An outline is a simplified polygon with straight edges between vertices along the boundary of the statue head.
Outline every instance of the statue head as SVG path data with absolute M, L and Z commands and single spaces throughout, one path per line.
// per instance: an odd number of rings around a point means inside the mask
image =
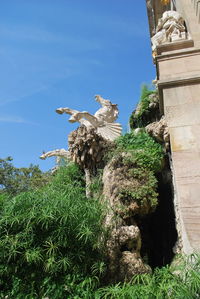
M 103 106 L 111 106 L 112 105 L 111 101 L 104 99 L 99 95 L 95 95 L 95 100 Z

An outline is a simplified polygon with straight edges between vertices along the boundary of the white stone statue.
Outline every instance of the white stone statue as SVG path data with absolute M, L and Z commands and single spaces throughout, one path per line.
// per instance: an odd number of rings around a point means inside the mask
M 176 11 L 167 11 L 163 13 L 162 18 L 159 19 L 158 24 L 156 30 L 156 34 L 151 38 L 152 44 L 152 50 L 155 51 L 157 46 L 166 43 L 181 39 L 186 39 L 186 29 L 184 24 L 184 20 L 180 14 Z
M 43 152 L 43 153 L 40 157 L 40 159 L 44 160 L 49 157 L 56 156 L 57 158 L 57 163 L 59 163 L 59 159 L 61 158 L 70 159 L 70 153 L 64 149 L 56 149 L 56 150 L 45 152 L 47 153 Z
M 67 151 L 64 149 L 57 149 L 55 150 L 49 151 L 45 153 L 44 151 L 43 153 L 40 157 L 40 159 L 45 160 L 47 158 L 55 156 L 56 158 L 56 166 L 51 170 L 53 174 L 58 168 L 62 158 L 63 158 L 67 161 L 70 161 L 70 155 L 69 151 Z
M 57 113 L 61 114 L 65 113 L 71 115 L 70 119 L 69 117 L 69 122 L 73 123 L 78 121 L 81 125 L 85 125 L 87 127 L 92 127 L 96 129 L 98 134 L 102 136 L 104 138 L 112 141 L 121 135 L 122 128 L 120 124 L 118 123 L 114 123 L 118 116 L 118 109 L 116 104 L 112 104 L 109 100 L 103 99 L 100 95 L 96 95 L 95 97 L 96 101 L 100 103 L 103 106 L 93 115 L 92 116 L 89 112 L 85 111 L 82 112 L 68 108 L 60 108 L 56 109 Z

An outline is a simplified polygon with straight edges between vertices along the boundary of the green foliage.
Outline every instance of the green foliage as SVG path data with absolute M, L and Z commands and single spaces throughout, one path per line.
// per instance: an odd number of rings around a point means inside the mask
M 143 168 L 137 167 L 139 168 L 134 168 L 129 171 L 130 175 L 131 178 L 135 178 L 137 181 L 137 183 L 134 187 L 134 184 L 129 184 L 129 186 L 125 188 L 122 187 L 120 193 L 122 198 L 131 198 L 135 200 L 140 208 L 140 214 L 144 213 L 144 214 L 148 213 L 150 209 L 154 210 L 157 205 L 158 201 L 157 199 L 158 197 L 158 193 L 156 192 L 157 186 L 157 180 L 153 172 L 150 170 Z
M 31 165 L 27 168 L 15 168 L 11 162 L 13 158 L 9 157 L 5 159 L 0 159 L 0 182 L 1 192 L 6 192 L 12 195 L 15 195 L 25 191 L 33 190 L 33 189 L 42 187 L 43 186 L 50 180 L 50 174 L 48 173 L 42 173 L 38 166 Z
M 132 159 L 134 159 L 138 166 L 154 171 L 152 172 L 157 172 L 161 170 L 164 155 L 163 152 L 162 146 L 159 144 L 151 137 L 145 132 L 141 132 L 137 134 L 134 134 L 134 130 L 133 132 L 125 134 L 125 135 L 118 138 L 117 143 L 118 148 L 123 151 L 128 151 L 133 154 L 132 155 Z
M 129 183 L 124 186 L 122 184 L 120 192 L 122 200 L 124 198 L 131 201 L 131 197 L 135 201 L 136 201 L 140 208 L 140 212 L 145 214 L 150 211 L 154 210 L 158 203 L 157 182 L 156 173 L 160 172 L 163 166 L 164 154 L 162 146 L 158 143 L 144 131 L 142 131 L 136 134 L 133 132 L 125 134 L 124 136 L 119 137 L 116 141 L 116 148 L 110 156 L 115 157 L 116 164 L 121 164 L 122 170 L 125 166 L 125 173 L 124 175 L 129 182 Z
M 55 176 L 52 182 L 43 188 L 35 191 L 22 193 L 10 199 L 1 194 L 0 201 L 1 206 L 0 211 L 0 276 L 1 294 L 10 298 L 40 298 L 47 296 L 51 298 L 80 298 L 73 295 L 79 289 L 87 293 L 91 285 L 96 285 L 98 280 L 94 276 L 102 274 L 104 270 L 103 251 L 103 242 L 101 227 L 103 211 L 101 205 L 94 199 L 87 200 L 85 197 L 85 188 L 82 174 L 75 165 L 71 164 L 67 167 L 61 168 Z
M 192 255 L 192 256 L 185 258 L 181 265 L 181 270 L 176 269 L 177 273 L 168 267 L 164 267 L 160 269 L 156 269 L 153 274 L 142 274 L 134 276 L 130 283 L 118 283 L 118 284 L 102 288 L 96 291 L 94 298 L 111 299 L 155 299 L 155 298 L 162 299 L 193 299 L 200 298 L 200 257 L 197 255 Z
M 89 189 L 90 187 L 90 189 L 92 196 L 98 199 L 100 199 L 101 198 L 103 186 L 102 179 L 103 172 L 100 168 L 96 176 L 92 178 L 92 179 Z
M 154 99 L 155 98 L 150 95 L 157 95 L 157 91 L 153 90 L 150 90 L 145 84 L 142 88 L 141 95 L 139 103 L 137 110 L 132 113 L 130 117 L 129 122 L 131 129 L 137 128 L 139 127 L 143 127 L 150 123 L 151 121 L 150 117 L 149 117 L 152 111 L 151 112 L 150 104 Z

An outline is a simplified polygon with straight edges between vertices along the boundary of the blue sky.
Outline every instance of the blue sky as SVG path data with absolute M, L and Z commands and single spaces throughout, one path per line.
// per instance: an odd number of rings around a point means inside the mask
M 0 0 L 0 7 L 0 132 L 1 136 L 0 157 L 13 156 L 14 164 L 19 167 L 39 164 L 42 170 L 47 170 L 54 165 L 54 158 L 43 161 L 38 158 L 43 151 L 67 147 L 67 134 L 78 126 L 68 123 L 68 116 L 55 114 L 55 109 L 59 107 L 68 107 L 80 110 L 84 110 L 94 113 L 99 107 L 93 98 L 95 94 L 99 94 L 119 105 L 120 115 L 118 121 L 122 123 L 125 132 L 127 128 L 128 119 L 139 98 L 142 83 L 150 83 L 155 77 L 155 69 L 152 62 L 145 0 L 23 0 Z

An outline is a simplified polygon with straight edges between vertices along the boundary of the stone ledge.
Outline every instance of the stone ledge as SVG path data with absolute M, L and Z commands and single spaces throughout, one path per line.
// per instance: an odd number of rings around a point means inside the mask
M 178 77 L 174 79 L 163 80 L 159 80 L 157 83 L 159 96 L 160 106 L 160 110 L 161 114 L 164 114 L 163 97 L 163 89 L 166 88 L 174 87 L 179 86 L 188 85 L 199 84 L 200 82 L 200 74 L 198 75 L 187 77 Z
M 184 39 L 185 40 L 178 40 L 175 42 L 171 42 L 157 46 L 157 52 L 158 56 L 155 58 L 159 58 L 162 53 L 164 52 L 168 52 L 173 51 L 180 50 L 188 48 L 190 48 L 194 47 L 194 41 L 192 39 L 188 40 Z

